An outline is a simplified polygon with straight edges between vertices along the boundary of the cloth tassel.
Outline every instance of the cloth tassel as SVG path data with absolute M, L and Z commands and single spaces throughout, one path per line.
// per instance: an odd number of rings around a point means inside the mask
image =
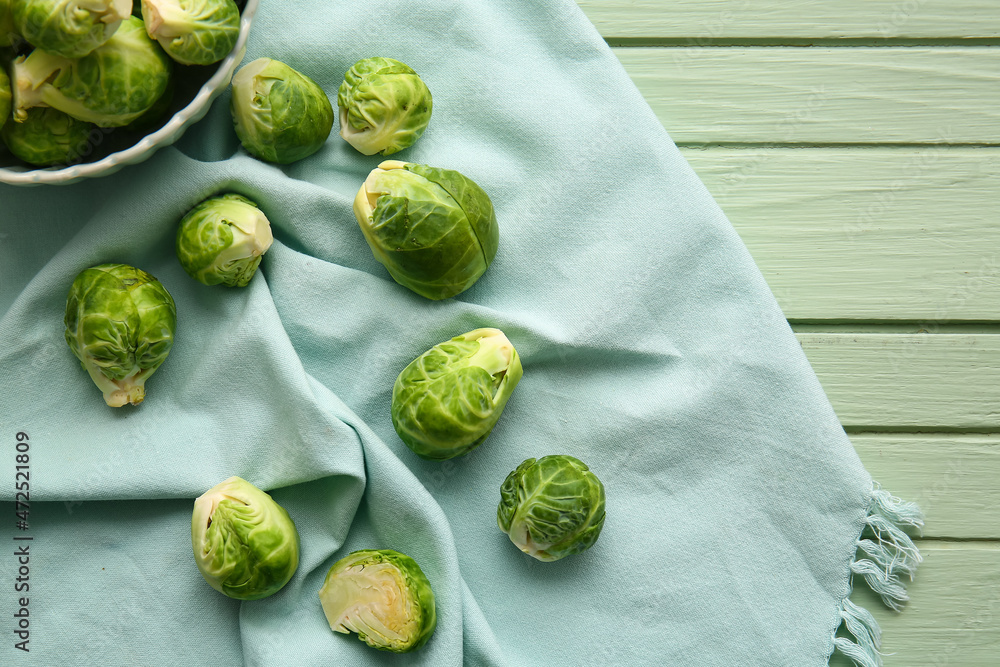
M 835 638 L 835 645 L 842 653 L 855 662 L 858 667 L 882 667 L 881 655 L 878 650 L 881 640 L 880 628 L 871 613 L 845 598 L 840 614 L 844 626 L 853 637 L 855 642 L 843 636 Z
M 897 612 L 908 598 L 902 576 L 912 579 L 922 558 L 912 538 L 906 533 L 905 528 L 920 530 L 923 525 L 922 515 L 916 503 L 903 501 L 876 486 L 872 493 L 865 529 L 856 543 L 860 555 L 850 565 L 853 574 L 862 576 L 872 590 L 879 594 L 884 604 Z M 842 602 L 840 613 L 843 627 L 851 637 L 834 637 L 834 647 L 860 667 L 882 667 L 882 659 L 878 650 L 881 642 L 880 628 L 871 613 L 845 598 Z
M 865 525 L 870 536 L 862 536 L 857 543 L 858 549 L 866 556 L 854 561 L 851 566 L 852 573 L 861 575 L 887 606 L 897 611 L 901 610 L 902 604 L 909 599 L 900 576 L 905 575 L 911 580 L 922 558 L 914 542 L 904 530 L 904 526 L 919 530 L 923 525 L 923 518 L 916 504 L 903 501 L 880 488 L 875 488 Z

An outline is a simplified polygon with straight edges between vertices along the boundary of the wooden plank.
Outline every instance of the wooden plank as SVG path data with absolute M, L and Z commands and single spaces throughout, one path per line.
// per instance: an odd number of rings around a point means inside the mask
M 687 149 L 683 152 L 739 232 L 789 319 L 866 319 L 938 322 L 945 320 L 991 320 L 1000 314 L 1000 261 L 997 254 L 1000 243 L 1000 149 L 929 146 L 920 148 L 814 149 Z
M 886 609 L 861 581 L 850 599 L 874 613 L 883 631 L 884 667 L 941 667 L 945 665 L 959 667 L 994 667 L 1000 649 L 1000 546 L 996 543 L 955 543 L 920 542 L 921 552 L 925 559 L 909 589 L 911 600 L 902 613 L 896 613 Z M 849 667 L 851 663 L 838 654 L 830 663 L 831 667 Z
M 686 143 L 822 144 L 827 143 L 1000 143 L 1000 48 L 837 48 L 731 47 L 723 48 L 618 48 L 614 51 L 675 141 Z
M 630 0 L 578 0 L 578 4 L 606 38 L 680 38 L 696 45 L 712 39 L 739 38 L 909 38 L 1000 37 L 1000 17 L 994 0 L 844 0 L 834 3 L 812 2 L 789 2 L 785 0 Z
M 798 338 L 842 423 L 850 431 L 922 431 L 959 430 L 981 432 L 1000 430 L 1000 334 L 907 334 L 799 333 Z
M 881 434 L 852 434 L 851 440 L 867 469 L 875 480 L 897 496 L 918 503 L 925 514 L 924 536 L 937 538 L 980 539 L 985 538 L 1000 539 L 1000 487 L 996 482 L 1000 477 L 1000 436 L 949 434 Z

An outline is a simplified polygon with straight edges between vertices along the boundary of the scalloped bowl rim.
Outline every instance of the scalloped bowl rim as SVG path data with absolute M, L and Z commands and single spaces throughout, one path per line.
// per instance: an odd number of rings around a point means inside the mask
M 27 170 L 20 168 L 0 168 L 0 182 L 15 185 L 68 184 L 83 179 L 109 175 L 128 165 L 137 164 L 149 158 L 160 148 L 171 145 L 179 139 L 190 126 L 205 116 L 215 98 L 219 96 L 229 84 L 236 69 L 243 60 L 251 24 L 260 0 L 247 0 L 241 15 L 240 32 L 234 48 L 221 62 L 216 72 L 202 86 L 190 103 L 179 111 L 162 127 L 126 149 L 111 154 L 95 162 L 78 164 L 68 167 Z

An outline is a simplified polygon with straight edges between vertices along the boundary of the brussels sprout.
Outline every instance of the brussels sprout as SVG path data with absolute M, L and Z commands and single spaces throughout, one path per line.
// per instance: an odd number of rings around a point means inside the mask
M 172 64 L 157 44 L 147 37 L 141 20 L 131 17 L 124 21 L 110 40 L 91 53 L 77 60 L 67 59 L 38 49 L 15 60 L 12 69 L 15 120 L 23 121 L 29 108 L 43 106 L 56 108 L 78 119 L 104 127 L 120 127 L 128 124 L 150 109 L 167 89 Z
M 0 48 L 15 46 L 20 41 L 20 37 L 17 33 L 14 23 L 11 5 L 11 0 L 0 0 Z
M 145 383 L 165 360 L 172 346 L 176 327 L 176 309 L 173 299 L 160 282 L 146 272 L 124 264 L 105 264 L 83 270 L 74 280 L 67 299 L 65 318 L 65 338 L 70 348 L 102 392 L 109 407 L 120 407 L 128 403 L 136 405 L 145 399 Z
M 132 7 L 130 0 L 12 0 L 11 7 L 15 27 L 32 46 L 66 58 L 81 58 L 109 40 L 121 24 L 130 14 Z
M 485 328 L 475 330 L 436 345 L 409 364 L 398 376 L 392 391 L 391 418 L 397 434 L 410 449 L 425 459 L 443 460 L 465 454 L 484 442 L 496 424 L 509 398 L 522 376 L 523 371 L 519 357 L 512 344 L 500 330 Z
M 554 561 L 586 550 L 596 542 L 605 521 L 605 487 L 587 465 L 572 456 L 554 455 L 539 459 L 529 458 L 508 475 L 501 488 L 501 498 L 497 514 L 497 521 L 500 528 L 520 550 L 541 561 Z
M 273 242 L 269 221 L 253 202 L 237 194 L 227 194 L 206 200 L 187 213 L 181 221 L 176 240 L 176 252 L 182 266 L 191 277 L 206 285 L 246 286 L 254 275 L 263 255 Z
M 401 653 L 412 651 L 424 645 L 433 633 L 436 625 L 435 597 L 428 580 L 415 561 L 405 554 L 388 549 L 355 551 L 333 565 L 327 575 L 319 596 L 326 617 L 333 631 L 345 634 L 356 632 L 360 640 L 377 649 Z
M 12 0 L 11 6 L 15 27 L 30 44 L 49 53 L 71 59 L 83 57 L 108 41 L 131 12 L 131 0 Z
M 245 480 L 234 476 L 217 485 L 195 500 L 191 528 L 193 550 L 196 563 L 205 580 L 216 590 L 232 598 L 243 600 L 261 599 L 276 593 L 291 579 L 299 564 L 299 537 L 294 523 L 285 509 L 280 506 L 267 494 Z
M 359 61 L 348 70 L 338 92 L 340 136 L 366 156 L 378 153 L 389 155 L 409 147 L 417 141 L 428 125 L 432 111 L 432 97 L 430 91 L 414 70 L 403 63 L 389 58 L 375 57 Z
M 323 146 L 330 134 L 333 124 L 333 108 L 323 89 L 311 79 L 282 62 L 262 57 L 246 65 L 234 76 L 232 84 L 231 110 L 236 132 L 245 149 L 259 159 L 281 164 L 289 164 L 313 154 Z
M 498 248 L 499 231 L 492 203 L 484 191 L 470 179 L 455 171 L 396 161 L 385 161 L 370 173 L 354 200 L 354 213 L 375 258 L 384 265 L 396 282 L 427 298 L 437 300 L 455 296 L 472 286 L 492 263 Z
M 4 69 L 0 66 L 0 129 L 2 129 L 10 118 L 11 114 L 11 89 L 9 77 Z
M 159 43 L 171 58 L 179 63 L 187 65 L 208 65 L 222 60 L 235 47 L 240 27 L 240 12 L 233 0 L 141 0 L 142 15 L 148 35 Z
M 124 132 L 145 135 L 162 126 L 163 122 L 169 118 L 177 87 L 177 76 L 170 76 L 168 80 L 166 89 L 153 105 L 141 115 L 123 127 Z
M 32 108 L 23 122 L 9 122 L 0 129 L 0 136 L 12 154 L 24 161 L 36 166 L 46 166 L 69 163 L 79 159 L 88 146 L 92 125 L 75 119 L 55 109 L 49 108 Z

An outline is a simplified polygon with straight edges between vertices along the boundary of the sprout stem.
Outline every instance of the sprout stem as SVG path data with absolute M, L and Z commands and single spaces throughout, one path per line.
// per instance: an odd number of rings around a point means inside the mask
M 121 380 L 113 380 L 107 377 L 97 365 L 88 357 L 84 362 L 84 366 L 91 378 L 103 393 L 106 403 L 111 407 L 121 407 L 127 404 L 137 405 L 143 401 L 145 396 L 144 383 L 153 370 L 149 369 L 143 370 L 135 368 L 133 373 Z
M 14 60 L 11 69 L 13 115 L 15 122 L 24 122 L 27 118 L 27 109 L 46 105 L 40 90 L 43 85 L 59 74 L 69 61 L 65 58 L 37 49 L 27 56 L 21 56 Z
M 480 346 L 478 351 L 469 358 L 470 365 L 479 366 L 488 372 L 491 376 L 506 371 L 510 364 L 514 348 L 505 335 L 497 329 L 479 329 L 463 336 L 468 340 L 476 340 Z

